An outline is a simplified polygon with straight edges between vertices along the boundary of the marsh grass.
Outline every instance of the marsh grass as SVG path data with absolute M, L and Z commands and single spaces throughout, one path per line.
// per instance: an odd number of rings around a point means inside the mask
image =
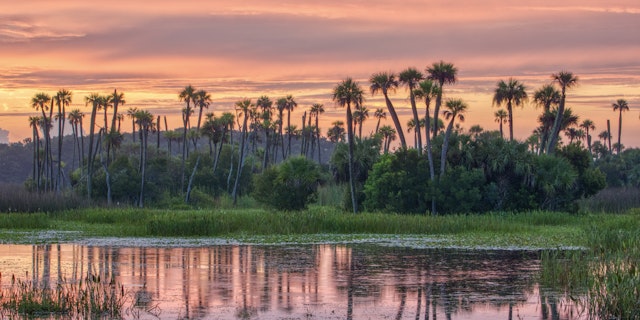
M 54 212 L 84 207 L 86 206 L 86 202 L 72 192 L 66 192 L 62 194 L 57 194 L 53 192 L 44 193 L 30 192 L 20 185 L 12 185 L 0 184 L 0 213 L 9 213 L 16 212 L 23 213 L 46 212 Z
M 580 209 L 585 212 L 621 213 L 636 208 L 640 208 L 640 188 L 632 188 L 634 187 L 626 188 L 619 187 L 617 188 L 606 188 L 594 196 L 580 200 L 579 205 Z
M 46 229 L 50 227 L 50 219 L 48 215 L 43 213 L 0 213 L 0 229 Z
M 113 279 L 105 281 L 96 275 L 91 275 L 84 279 L 77 282 L 62 279 L 51 287 L 42 283 L 17 279 L 13 275 L 10 285 L 2 288 L 0 295 L 0 318 L 52 318 L 87 319 L 106 318 L 110 319 L 121 318 L 126 304 L 129 299 L 123 287 L 116 284 Z
M 541 283 L 550 287 L 563 290 L 570 297 L 583 296 L 577 302 L 583 304 L 592 316 L 602 319 L 640 319 L 640 269 L 638 265 L 640 257 L 640 220 L 635 213 L 618 219 L 608 219 L 589 226 L 585 228 L 588 250 L 582 251 L 556 251 L 543 253 L 541 259 L 542 264 Z

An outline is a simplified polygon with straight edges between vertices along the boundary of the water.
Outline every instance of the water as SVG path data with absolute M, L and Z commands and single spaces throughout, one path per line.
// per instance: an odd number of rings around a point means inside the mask
M 132 298 L 127 313 L 128 318 L 157 319 L 443 319 L 580 319 L 579 310 L 538 286 L 536 278 L 540 265 L 537 253 L 526 251 L 439 249 L 412 249 L 368 243 L 362 244 L 279 245 L 272 246 L 250 245 L 219 245 L 196 247 L 155 246 L 151 247 L 73 244 L 25 245 L 0 245 L 0 269 L 2 285 L 7 287 L 11 275 L 24 279 L 42 282 L 54 282 L 59 278 L 70 280 L 79 279 L 88 274 L 99 274 L 107 277 L 114 276 Z

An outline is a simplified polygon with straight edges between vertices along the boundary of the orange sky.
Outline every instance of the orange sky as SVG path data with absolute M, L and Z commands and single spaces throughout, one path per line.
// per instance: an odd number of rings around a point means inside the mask
M 84 110 L 82 99 L 90 92 L 109 93 L 115 88 L 125 93 L 128 105 L 149 108 L 153 113 L 169 116 L 171 126 L 179 126 L 177 115 L 182 107 L 176 95 L 187 83 L 209 91 L 215 100 L 209 111 L 229 110 L 235 101 L 244 97 L 255 99 L 264 94 L 276 99 L 287 94 L 293 94 L 300 106 L 294 120 L 313 103 L 324 103 L 327 108 L 326 124 L 345 113 L 330 101 L 331 88 L 347 75 L 358 79 L 366 90 L 370 74 L 381 71 L 399 71 L 411 65 L 421 70 L 439 59 L 452 62 L 459 68 L 459 83 L 445 89 L 447 97 L 462 97 L 470 106 L 464 128 L 478 123 L 486 129 L 498 129 L 492 115 L 497 108 L 491 106 L 492 93 L 498 80 L 513 77 L 523 82 L 531 93 L 550 80 L 551 73 L 567 69 L 580 77 L 580 86 L 569 92 L 567 104 L 583 119 L 592 119 L 597 126 L 595 135 L 606 128 L 606 119 L 612 120 L 612 134 L 617 137 L 617 114 L 612 111 L 611 103 L 620 98 L 627 99 L 631 110 L 624 116 L 622 143 L 628 147 L 640 147 L 640 35 L 640 4 L 634 0 L 606 1 L 535 1 L 534 5 L 502 0 L 476 1 L 404 1 L 401 6 L 389 1 L 325 1 L 321 2 L 257 0 L 249 1 L 155 1 L 153 6 L 133 1 L 115 0 L 106 5 L 97 2 L 66 0 L 13 2 L 0 12 L 0 128 L 10 131 L 9 139 L 16 142 L 30 135 L 26 117 L 35 113 L 29 106 L 30 98 L 37 92 L 53 93 L 63 87 L 74 91 L 74 103 Z M 524 140 L 537 125 L 535 120 L 540 110 L 528 105 L 514 112 L 515 135 Z M 405 123 L 410 117 L 407 92 L 401 88 L 392 98 Z M 380 98 L 367 95 L 367 105 L 371 111 L 384 104 Z M 375 125 L 373 118 L 364 128 L 371 130 Z

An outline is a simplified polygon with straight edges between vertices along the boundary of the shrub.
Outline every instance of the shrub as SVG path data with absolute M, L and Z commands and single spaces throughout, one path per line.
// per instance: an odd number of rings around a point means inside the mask
M 303 157 L 293 157 L 286 160 L 277 166 L 273 166 L 267 169 L 262 173 L 254 177 L 254 190 L 253 195 L 256 200 L 271 207 L 282 210 L 297 210 L 304 209 L 313 199 L 316 193 L 320 175 L 319 168 L 314 162 Z

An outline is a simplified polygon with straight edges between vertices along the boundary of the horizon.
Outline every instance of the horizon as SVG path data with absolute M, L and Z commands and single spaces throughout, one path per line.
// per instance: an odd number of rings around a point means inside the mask
M 640 101 L 640 45 L 634 32 L 640 29 L 640 4 L 631 0 L 608 1 L 600 0 L 555 2 L 544 0 L 533 6 L 497 0 L 479 4 L 474 1 L 446 2 L 409 1 L 400 6 L 380 1 L 329 1 L 320 5 L 293 1 L 277 2 L 252 0 L 241 4 L 218 1 L 157 2 L 154 7 L 118 0 L 108 7 L 97 8 L 90 3 L 74 0 L 54 3 L 35 1 L 14 4 L 1 15 L 0 41 L 5 49 L 0 54 L 0 129 L 9 130 L 9 140 L 14 143 L 32 135 L 26 117 L 37 114 L 29 105 L 32 97 L 39 92 L 53 94 L 63 87 L 73 92 L 74 104 L 84 111 L 83 97 L 92 91 L 107 94 L 115 89 L 125 93 L 125 109 L 136 104 L 155 114 L 169 117 L 170 129 L 181 128 L 179 92 L 188 84 L 209 91 L 213 100 L 209 111 L 216 113 L 232 110 L 234 102 L 246 97 L 254 101 L 263 94 L 273 99 L 292 94 L 300 106 L 292 115 L 292 123 L 300 126 L 300 116 L 314 103 L 324 103 L 326 112 L 320 118 L 323 136 L 332 120 L 344 120 L 344 109 L 337 107 L 330 99 L 332 87 L 350 75 L 362 85 L 370 112 L 385 105 L 382 96 L 370 96 L 367 80 L 372 73 L 383 71 L 399 72 L 409 66 L 420 70 L 440 60 L 453 63 L 458 69 L 459 83 L 445 87 L 445 98 L 461 98 L 470 105 L 463 128 L 479 124 L 486 130 L 499 130 L 493 118 L 492 94 L 497 82 L 512 77 L 524 83 L 531 100 L 534 91 L 550 81 L 550 74 L 565 70 L 572 72 L 580 78 L 578 86 L 567 91 L 567 105 L 583 120 L 588 118 L 595 122 L 594 141 L 610 119 L 613 141 L 617 137 L 618 115 L 610 106 L 618 99 L 627 99 L 630 110 L 623 115 L 622 145 L 640 148 L 639 108 Z M 530 103 L 521 108 L 514 108 L 514 131 L 516 140 L 524 141 L 536 126 L 540 110 Z M 391 97 L 405 130 L 411 113 L 407 89 L 400 88 Z M 370 117 L 363 132 L 373 131 L 376 120 Z M 425 111 L 418 105 L 421 118 Z M 131 127 L 123 124 L 124 132 Z M 385 124 L 393 125 L 388 117 Z

